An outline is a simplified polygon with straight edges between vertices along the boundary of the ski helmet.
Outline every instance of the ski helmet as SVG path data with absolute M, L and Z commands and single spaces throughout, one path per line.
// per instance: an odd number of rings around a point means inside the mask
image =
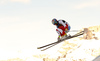
M 52 24 L 55 24 L 53 25 L 57 24 L 57 19 L 53 18 L 55 19 L 52 19 Z

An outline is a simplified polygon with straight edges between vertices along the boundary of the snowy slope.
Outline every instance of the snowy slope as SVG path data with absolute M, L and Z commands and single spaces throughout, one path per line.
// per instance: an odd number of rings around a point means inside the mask
M 85 35 L 75 38 L 67 40 L 57 45 L 57 46 L 50 49 L 46 51 L 38 53 L 39 54 L 36 54 L 32 53 L 37 51 L 30 50 L 32 51 L 28 51 L 26 50 L 17 52 L 17 54 L 10 54 L 13 52 L 9 53 L 5 53 L 9 55 L 6 55 L 10 57 L 7 57 L 1 52 L 2 55 L 4 55 L 4 57 L 2 56 L 0 56 L 0 58 L 1 59 L 0 61 L 97 61 L 99 60 L 100 61 L 100 26 L 95 26 L 87 28 L 90 30 L 94 30 L 92 31 L 87 31 L 87 33 Z M 52 53 L 51 52 L 55 50 L 57 50 L 56 52 Z M 5 58 L 4 59 L 4 60 L 2 58 L 1 57 Z
M 95 57 L 96 58 L 99 54 L 100 56 L 100 39 L 99 41 L 100 37 L 100 29 L 96 29 L 98 28 L 98 26 L 96 27 L 95 25 L 94 27 L 90 27 L 87 29 L 92 30 L 94 31 L 89 31 L 83 36 L 76 38 L 68 40 L 63 43 L 61 47 L 58 51 L 57 53 L 58 53 L 62 54 L 60 56 L 56 55 L 58 58 L 56 58 L 56 61 L 92 61 L 92 60 L 96 61 Z M 46 57 L 44 61 L 46 60 L 47 61 L 51 61 L 49 57 L 47 59 Z M 100 60 L 99 57 L 98 60 Z M 55 58 L 50 58 L 53 59 Z

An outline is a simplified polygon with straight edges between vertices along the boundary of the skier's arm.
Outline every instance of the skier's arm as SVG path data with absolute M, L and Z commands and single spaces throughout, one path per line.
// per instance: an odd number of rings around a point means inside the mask
M 60 38 L 60 32 L 57 31 L 58 35 L 58 38 Z
M 56 30 L 58 34 L 58 40 L 60 40 L 61 36 L 59 31 L 58 30 L 57 28 Z

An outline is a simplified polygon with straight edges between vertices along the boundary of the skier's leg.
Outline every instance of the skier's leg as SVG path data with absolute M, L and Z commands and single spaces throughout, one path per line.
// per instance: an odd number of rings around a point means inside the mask
M 65 30 L 64 32 L 61 28 L 57 28 L 56 30 L 58 34 L 60 37 L 58 37 L 58 41 L 59 41 L 63 38 L 62 37 L 66 35 Z

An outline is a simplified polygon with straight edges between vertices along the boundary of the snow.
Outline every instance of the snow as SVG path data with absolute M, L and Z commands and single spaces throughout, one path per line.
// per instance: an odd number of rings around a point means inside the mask
M 54 59 L 52 58 L 57 59 L 59 57 L 60 57 L 59 60 L 59 61 L 68 60 L 70 61 L 71 59 L 72 61 L 75 60 L 83 59 L 87 61 L 92 61 L 94 58 L 94 61 L 98 61 L 96 60 L 100 59 L 100 56 L 95 59 L 96 55 L 97 54 L 98 56 L 98 53 L 100 54 L 100 52 L 93 52 L 96 50 L 99 50 L 100 48 L 100 40 L 96 40 L 94 39 L 90 40 L 86 40 L 84 39 L 80 40 L 79 38 L 74 38 L 72 39 L 66 40 L 65 42 L 68 42 L 68 44 L 66 43 L 63 47 L 63 44 L 64 42 L 63 43 L 59 43 L 59 44 L 45 51 L 42 51 L 42 52 L 35 47 L 36 48 L 30 47 L 30 49 L 24 49 L 20 50 L 22 49 L 15 51 L 8 50 L 6 51 L 7 50 L 2 50 L 1 48 L 0 53 L 0 60 L 5 60 L 9 59 L 18 58 L 22 59 L 26 61 L 35 61 L 33 60 L 38 61 L 43 61 L 43 58 L 45 58 Z M 100 32 L 94 32 L 96 37 L 98 36 L 99 39 L 100 37 Z M 66 49 L 65 49 L 62 48 L 72 48 L 67 51 Z M 41 55 L 41 58 L 38 57 L 39 55 L 40 53 Z M 63 52 L 65 53 L 59 53 L 59 51 Z M 42 56 L 42 55 L 46 54 L 46 56 Z M 63 56 L 66 55 L 66 56 L 64 59 Z M 36 55 L 38 56 L 36 57 L 33 56 Z M 94 54 L 95 56 L 93 56 Z

